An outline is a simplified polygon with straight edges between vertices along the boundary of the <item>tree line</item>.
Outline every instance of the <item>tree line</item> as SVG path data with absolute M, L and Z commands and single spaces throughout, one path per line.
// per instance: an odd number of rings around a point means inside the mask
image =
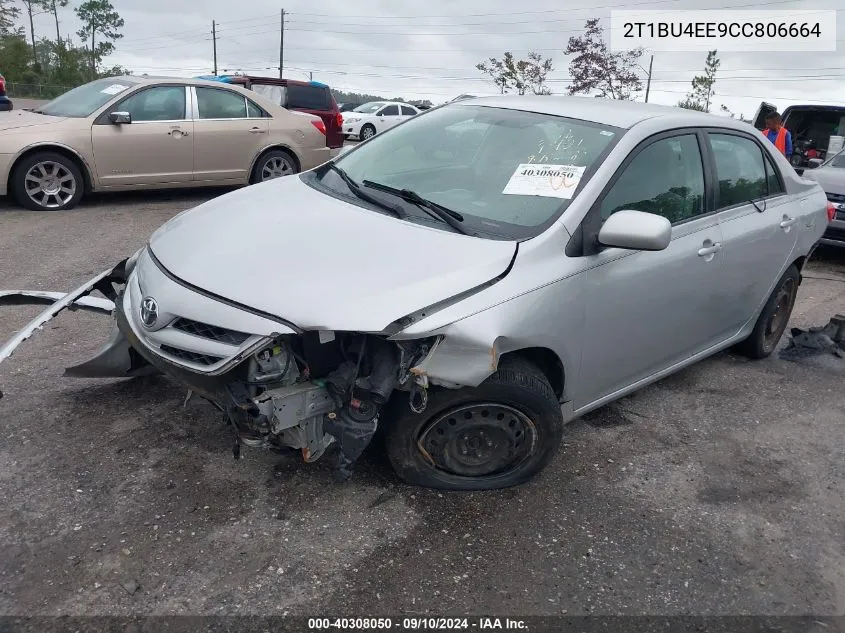
M 563 53 L 569 60 L 570 82 L 566 90 L 569 95 L 591 95 L 597 97 L 621 100 L 632 100 L 637 92 L 643 91 L 643 68 L 639 63 L 645 51 L 641 48 L 628 51 L 611 52 L 605 40 L 603 28 L 598 17 L 586 21 L 583 34 L 570 37 Z M 506 50 L 501 59 L 492 57 L 475 65 L 477 69 L 489 78 L 501 93 L 548 95 L 553 94 L 547 83 L 547 76 L 554 70 L 552 58 L 546 58 L 534 51 L 529 52 L 526 59 L 516 59 L 512 52 Z M 715 83 L 720 61 L 715 50 L 708 53 L 702 75 L 695 76 L 691 82 L 691 90 L 686 97 L 677 103 L 678 107 L 706 112 L 711 111 Z M 721 111 L 734 118 L 735 114 L 722 104 Z
M 129 74 L 127 70 L 118 66 L 102 67 L 103 59 L 114 51 L 114 42 L 122 37 L 123 20 L 108 0 L 87 0 L 69 9 L 70 0 L 0 0 L 0 69 L 9 83 L 21 85 L 15 96 L 28 96 L 26 86 L 41 87 L 39 93 L 31 96 L 51 97 L 73 87 L 100 77 Z M 73 10 L 82 26 L 75 34 L 79 39 L 75 41 L 71 34 L 62 33 L 60 16 Z M 55 24 L 55 35 L 43 36 L 36 32 L 34 17 L 45 14 L 51 15 Z

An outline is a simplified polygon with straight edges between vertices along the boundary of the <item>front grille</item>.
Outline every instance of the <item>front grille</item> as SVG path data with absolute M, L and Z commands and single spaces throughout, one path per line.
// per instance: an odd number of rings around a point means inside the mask
M 250 334 L 244 333 L 215 326 L 183 318 L 178 318 L 172 325 L 173 328 L 199 337 L 231 345 L 240 346 L 250 337 Z
M 169 355 L 184 361 L 206 366 L 210 366 L 220 362 L 222 358 L 204 354 L 197 353 L 172 347 L 173 346 L 163 345 L 160 348 L 162 352 Z

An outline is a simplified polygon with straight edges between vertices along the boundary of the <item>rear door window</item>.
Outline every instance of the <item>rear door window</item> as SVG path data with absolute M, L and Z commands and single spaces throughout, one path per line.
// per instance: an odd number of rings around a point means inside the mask
M 287 87 L 288 108 L 311 110 L 331 110 L 328 90 L 322 87 L 314 86 L 289 84 Z
M 765 164 L 768 193 L 771 196 L 786 192 L 780 176 L 779 172 L 769 156 L 764 153 Z
M 228 90 L 198 87 L 196 90 L 200 119 L 227 119 L 246 118 L 247 114 L 245 96 Z
M 718 210 L 751 202 L 769 195 L 769 185 L 761 146 L 751 139 L 737 135 L 708 133 L 715 160 L 718 184 Z
M 406 106 L 401 106 L 401 110 L 403 115 L 409 116 L 413 116 L 417 114 L 417 113 L 413 108 Z

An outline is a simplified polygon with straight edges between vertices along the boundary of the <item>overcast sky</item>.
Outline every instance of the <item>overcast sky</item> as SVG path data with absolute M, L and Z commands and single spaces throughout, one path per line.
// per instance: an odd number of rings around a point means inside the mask
M 553 60 L 555 70 L 549 77 L 553 93 L 566 93 L 568 60 L 563 54 L 568 38 L 581 32 L 586 19 L 599 16 L 608 28 L 611 9 L 811 9 L 845 8 L 841 0 L 741 0 L 733 4 L 725 0 L 593 0 L 574 0 L 573 4 L 559 0 L 535 0 L 529 4 L 510 0 L 431 0 L 412 2 L 393 0 L 285 0 L 284 5 L 272 0 L 236 2 L 229 0 L 111 0 L 125 21 L 124 38 L 116 42 L 117 51 L 107 62 L 123 65 L 136 73 L 187 76 L 212 72 L 211 22 L 216 19 L 218 69 L 278 76 L 281 9 L 285 8 L 285 78 L 320 80 L 340 89 L 411 98 L 427 98 L 438 104 L 462 93 L 493 94 L 497 91 L 475 68 L 476 63 L 509 50 L 519 57 L 534 49 Z M 749 118 L 763 99 L 781 108 L 792 103 L 845 103 L 845 11 L 838 12 L 838 51 L 833 53 L 720 53 L 722 63 L 716 82 L 715 112 L 723 104 Z M 674 104 L 688 92 L 690 79 L 703 68 L 705 53 L 655 53 L 649 102 Z M 63 32 L 76 31 L 79 25 L 69 7 L 61 14 Z M 47 16 L 39 16 L 36 32 L 49 36 L 56 30 Z M 646 69 L 649 61 L 648 51 L 640 61 Z M 516 6 L 527 9 L 522 13 L 513 13 Z

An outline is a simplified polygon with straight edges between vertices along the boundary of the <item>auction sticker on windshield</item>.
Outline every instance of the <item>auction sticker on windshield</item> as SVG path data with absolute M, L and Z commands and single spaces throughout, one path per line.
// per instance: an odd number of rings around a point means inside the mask
M 113 84 L 101 90 L 103 94 L 115 95 L 125 90 L 128 87 L 120 84 Z
M 586 168 L 581 166 L 546 164 L 529 164 L 519 164 L 502 193 L 512 195 L 552 197 L 566 199 L 571 198 L 581 179 Z

